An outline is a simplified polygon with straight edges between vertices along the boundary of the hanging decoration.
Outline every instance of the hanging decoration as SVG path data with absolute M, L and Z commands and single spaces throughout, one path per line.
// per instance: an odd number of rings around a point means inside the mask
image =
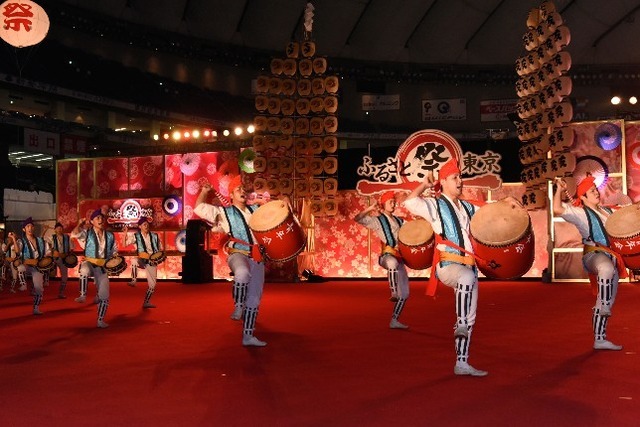
M 169 195 L 164 198 L 163 203 L 163 211 L 168 215 L 172 217 L 178 214 L 182 211 L 182 202 L 179 196 L 175 195 Z
M 182 155 L 180 163 L 180 171 L 186 176 L 190 176 L 194 174 L 198 169 L 200 165 L 200 155 L 197 153 L 188 153 Z
M 520 119 L 516 124 L 518 138 L 524 143 L 519 153 L 521 162 L 524 166 L 521 176 L 521 181 L 526 187 L 526 193 L 523 197 L 523 205 L 528 209 L 540 209 L 546 206 L 546 188 L 547 180 L 570 175 L 574 170 L 576 163 L 575 155 L 567 149 L 573 144 L 573 133 L 566 132 L 567 124 L 573 119 L 573 108 L 569 98 L 572 91 L 572 78 L 567 74 L 572 64 L 571 55 L 565 50 L 571 40 L 571 34 L 552 1 L 544 1 L 540 6 L 529 11 L 526 22 L 527 30 L 522 39 L 525 50 L 525 54 L 516 60 L 515 66 L 518 77 L 515 88 L 519 99 L 515 108 Z
M 8 0 L 0 5 L 0 12 L 2 16 L 2 26 L 0 29 L 0 37 L 5 41 L 14 47 L 21 48 L 32 46 L 41 42 L 46 36 L 49 30 L 50 24 L 49 17 L 41 6 L 29 0 Z
M 270 73 L 258 76 L 256 83 L 257 94 L 255 99 L 256 115 L 254 121 L 256 131 L 253 137 L 254 159 L 242 157 L 247 150 L 240 154 L 239 165 L 244 172 L 253 173 L 251 180 L 256 194 L 268 193 L 272 197 L 282 194 L 298 200 L 309 198 L 315 216 L 336 215 L 335 191 L 338 171 L 337 140 L 338 121 L 339 81 L 336 75 L 327 75 L 327 58 L 317 55 L 317 46 L 312 36 L 315 8 L 312 3 L 307 3 L 303 13 L 303 36 L 301 40 L 292 40 L 286 45 L 283 58 L 272 58 L 269 69 Z M 248 160 L 253 160 L 250 168 Z
M 594 183 L 599 190 L 603 190 L 609 178 L 609 169 L 603 160 L 595 156 L 589 155 L 578 157 L 575 169 L 572 175 L 577 183 L 579 183 L 588 176 L 594 176 Z
M 187 230 L 183 229 L 176 234 L 175 240 L 175 244 L 176 248 L 179 252 L 184 253 L 186 252 L 186 231 Z
M 254 165 L 254 161 L 256 157 L 255 152 L 251 149 L 244 149 L 240 154 L 238 161 L 239 166 L 241 170 L 245 172 L 250 174 L 255 172 Z
M 620 144 L 622 140 L 622 132 L 621 128 L 617 125 L 613 123 L 608 122 L 602 124 L 597 127 L 594 137 L 595 141 L 598 146 L 604 150 L 608 151 L 616 149 Z

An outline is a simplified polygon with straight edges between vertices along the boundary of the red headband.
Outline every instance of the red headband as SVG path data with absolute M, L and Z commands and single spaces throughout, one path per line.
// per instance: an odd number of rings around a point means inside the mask
M 576 202 L 580 202 L 580 198 L 585 195 L 588 190 L 593 187 L 595 183 L 595 179 L 594 177 L 590 175 L 583 179 L 578 186 L 576 192 Z
M 235 175 L 231 180 L 228 187 L 228 190 L 230 194 L 238 187 L 240 187 L 243 185 L 241 175 Z
M 385 203 L 389 200 L 391 200 L 395 198 L 395 192 L 391 191 L 386 191 L 388 192 L 383 193 L 380 198 L 380 204 L 384 206 Z
M 444 164 L 441 168 L 439 172 L 438 178 L 440 181 L 445 179 L 449 176 L 455 174 L 460 174 L 460 171 L 457 159 L 453 157 Z

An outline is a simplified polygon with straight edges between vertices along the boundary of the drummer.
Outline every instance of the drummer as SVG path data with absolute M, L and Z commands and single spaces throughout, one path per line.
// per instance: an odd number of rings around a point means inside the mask
M 0 254 L 1 252 L 0 259 L 1 259 L 0 264 L 0 293 L 3 289 L 3 288 L 7 281 L 7 268 L 8 264 L 7 257 L 9 256 L 7 252 L 8 247 L 3 236 L 0 241 Z
M 13 238 L 7 237 L 2 247 L 5 254 L 5 260 L 3 266 L 3 278 L 6 273 L 6 268 L 10 269 L 12 277 L 11 280 L 10 293 L 16 293 L 15 287 L 19 279 L 21 280 L 21 285 L 19 289 L 22 291 L 26 290 L 26 282 L 23 276 L 19 276 L 17 268 L 14 264 L 14 261 L 20 257 L 13 242 Z
M 434 297 L 439 282 L 453 289 L 455 294 L 456 322 L 454 326 L 454 339 L 456 354 L 455 375 L 486 376 L 489 372 L 476 369 L 468 363 L 471 337 L 476 318 L 476 312 L 478 300 L 478 272 L 473 255 L 470 237 L 470 220 L 479 207 L 467 201 L 461 199 L 463 184 L 457 159 L 453 157 L 440 168 L 438 183 L 434 182 L 433 174 L 429 172 L 422 181 L 408 196 L 403 205 L 413 214 L 422 217 L 431 223 L 437 243 L 435 252 L 431 278 L 427 287 L 427 294 Z M 441 194 L 436 197 L 420 197 L 425 190 L 434 190 L 434 186 Z
M 238 175 L 231 179 L 228 189 L 230 195 L 231 205 L 227 207 L 213 205 L 207 202 L 212 190 L 211 184 L 204 184 L 195 204 L 194 213 L 206 220 L 222 227 L 231 237 L 228 244 L 228 264 L 233 274 L 234 280 L 232 292 L 234 303 L 234 310 L 230 319 L 237 320 L 243 319 L 243 334 L 242 345 L 264 347 L 267 343 L 254 336 L 254 332 L 263 290 L 265 274 L 264 266 L 256 240 L 249 227 L 250 218 L 258 206 L 247 204 L 247 195 L 242 184 L 241 176 Z
M 382 245 L 382 252 L 378 259 L 379 265 L 387 270 L 388 280 L 391 294 L 390 301 L 395 303 L 389 326 L 392 329 L 407 329 L 408 326 L 400 322 L 399 318 L 403 310 L 405 303 L 409 296 L 409 281 L 406 267 L 399 255 L 397 246 L 398 242 L 398 232 L 404 221 L 393 214 L 396 208 L 395 191 L 387 191 L 381 195 L 379 203 L 374 203 L 356 215 L 353 219 L 358 223 L 373 231 L 380 238 Z
M 105 230 L 105 219 L 101 210 L 97 209 L 90 216 L 91 227 L 85 228 L 86 219 L 84 217 L 73 230 L 71 236 L 77 239 L 84 248 L 85 259 L 79 267 L 80 296 L 74 300 L 80 303 L 85 303 L 89 276 L 93 276 L 97 287 L 98 306 L 97 323 L 97 328 L 105 328 L 109 326 L 104 320 L 109 303 L 110 290 L 109 277 L 104 267 L 105 262 L 113 256 L 117 255 L 118 248 L 114 233 Z
M 587 176 L 578 184 L 575 201 L 571 204 L 562 201 L 563 197 L 567 190 L 567 183 L 562 179 L 556 179 L 557 188 L 554 194 L 553 205 L 554 214 L 560 216 L 566 221 L 576 226 L 582 238 L 584 246 L 582 261 L 592 283 L 597 290 L 596 304 L 593 308 L 592 321 L 594 336 L 594 350 L 612 350 L 617 351 L 622 349 L 622 345 L 617 345 L 606 339 L 606 332 L 608 320 L 612 313 L 612 308 L 617 294 L 619 278 L 627 276 L 623 261 L 609 248 L 609 242 L 605 228 L 606 222 L 613 210 L 600 204 L 601 198 L 593 176 Z
M 139 231 L 134 233 L 127 233 L 128 227 L 124 226 L 123 231 L 126 235 L 125 240 L 125 247 L 135 243 L 138 256 L 132 263 L 132 278 L 128 285 L 134 287 L 137 281 L 138 268 L 145 269 L 148 286 L 143 303 L 143 309 L 157 307 L 149 301 L 155 291 L 157 280 L 157 265 L 154 263 L 149 263 L 150 256 L 157 253 L 161 253 L 162 247 L 158 234 L 150 231 L 150 224 L 153 218 L 145 217 L 141 217 L 138 222 Z
M 39 315 L 44 314 L 40 311 L 39 307 L 43 297 L 44 288 L 43 283 L 43 273 L 37 267 L 37 261 L 46 256 L 51 256 L 51 250 L 49 245 L 43 238 L 35 236 L 34 231 L 35 226 L 31 216 L 23 221 L 22 225 L 22 229 L 25 234 L 23 238 L 18 239 L 14 233 L 9 233 L 9 237 L 16 249 L 17 253 L 21 255 L 23 263 L 18 266 L 18 275 L 24 279 L 28 272 L 31 275 L 34 287 L 33 315 Z
M 73 255 L 74 245 L 69 235 L 63 232 L 63 225 L 58 221 L 54 226 L 54 232 L 50 238 L 49 243 L 52 248 L 52 253 L 56 267 L 60 269 L 61 281 L 58 296 L 59 299 L 66 299 L 65 290 L 67 284 L 69 267 L 64 263 L 66 256 Z M 50 273 L 45 273 L 45 279 L 46 281 Z M 43 232 L 43 238 L 48 226 L 45 225 L 45 232 Z

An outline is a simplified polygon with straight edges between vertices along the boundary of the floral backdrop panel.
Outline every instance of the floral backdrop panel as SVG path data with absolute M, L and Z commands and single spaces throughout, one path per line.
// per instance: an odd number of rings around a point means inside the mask
M 93 192 L 94 188 L 94 159 L 89 159 L 87 160 L 79 160 L 79 169 L 78 173 L 79 181 L 79 199 L 89 199 L 95 197 Z
M 185 237 L 186 233 L 186 230 L 168 230 L 163 233 L 164 237 L 163 243 L 163 247 L 167 256 L 167 260 L 162 265 L 165 278 L 172 279 L 179 279 L 182 271 L 182 257 L 185 251 L 186 241 Z
M 183 191 L 183 175 L 181 168 L 182 154 L 164 155 L 164 187 L 165 195 L 175 194 L 176 195 L 182 195 Z
M 56 197 L 57 219 L 63 226 L 65 232 L 69 232 L 76 226 L 78 219 L 78 197 L 79 193 L 78 178 L 78 160 L 70 160 L 68 161 L 61 161 L 57 163 L 56 178 L 57 183 L 56 187 L 57 193 Z
M 193 153 L 182 154 L 180 162 L 180 170 L 183 176 L 184 187 L 183 200 L 184 218 L 186 222 L 193 217 L 193 209 L 198 196 L 202 187 L 205 183 L 209 183 L 219 192 L 228 197 L 228 191 L 227 186 L 232 176 L 239 174 L 238 157 L 238 152 L 225 152 Z
M 625 141 L 627 173 L 627 183 L 628 195 L 632 201 L 636 202 L 640 200 L 640 122 L 625 122 Z
M 360 196 L 356 190 L 340 192 L 336 198 L 338 205 L 338 213 L 333 217 L 315 217 L 315 254 L 314 259 L 315 273 L 327 277 L 338 277 L 342 278 L 355 277 L 370 277 L 371 273 L 370 269 L 369 236 L 369 230 L 353 221 L 353 217 L 359 212 L 367 207 L 366 199 Z M 371 250 L 373 258 L 377 257 L 378 248 L 374 246 Z
M 164 170 L 165 162 L 163 156 L 146 156 L 144 157 L 133 157 L 129 159 L 129 195 L 147 197 L 164 195 Z
M 126 196 L 129 189 L 128 158 L 115 158 L 111 159 L 96 159 L 96 191 L 95 198 L 106 198 Z

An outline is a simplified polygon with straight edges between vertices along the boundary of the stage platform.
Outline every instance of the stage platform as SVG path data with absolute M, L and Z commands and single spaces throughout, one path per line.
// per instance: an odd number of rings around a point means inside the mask
M 435 300 L 424 295 L 426 280 L 412 280 L 411 295 L 400 321 L 411 326 L 408 330 L 389 330 L 392 305 L 385 280 L 329 281 L 322 283 L 266 283 L 255 336 L 269 343 L 265 348 L 246 348 L 241 345 L 241 322 L 232 321 L 231 283 L 189 284 L 161 281 L 152 300 L 158 308 L 143 310 L 141 306 L 147 284 L 142 279 L 134 289 L 119 280 L 112 283 L 107 329 L 96 329 L 96 305 L 73 302 L 79 286 L 75 279 L 68 284 L 66 301 L 57 299 L 57 281 L 46 288 L 41 317 L 31 315 L 32 298 L 26 292 L 10 294 L 6 286 L 0 295 L 0 364 L 1 370 L 0 397 L 4 403 L 0 416 L 1 426 L 285 426 L 636 426 L 640 417 L 640 355 L 640 286 L 622 283 L 609 325 L 609 339 L 625 346 L 621 352 L 599 352 L 592 350 L 591 310 L 594 300 L 588 285 L 581 283 L 544 283 L 534 280 L 481 282 L 477 323 L 474 331 L 470 363 L 490 373 L 484 378 L 454 377 L 453 324 L 455 320 L 452 291 L 444 288 Z M 87 300 L 91 302 L 96 290 L 91 284 Z

